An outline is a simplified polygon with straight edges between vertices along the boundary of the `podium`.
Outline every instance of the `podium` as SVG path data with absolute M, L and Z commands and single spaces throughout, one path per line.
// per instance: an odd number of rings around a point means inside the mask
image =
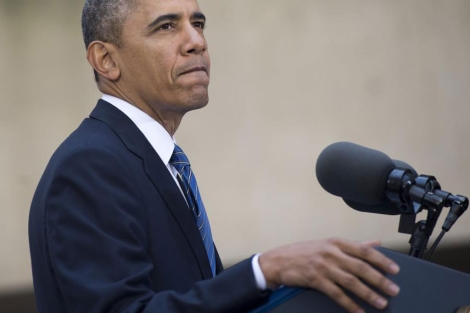
M 401 268 L 400 273 L 396 275 L 388 275 L 386 276 L 400 286 L 400 294 L 395 297 L 390 297 L 388 307 L 384 310 L 379 310 L 350 294 L 351 298 L 364 308 L 367 313 L 457 313 L 459 308 L 470 305 L 470 275 L 390 250 L 382 248 L 377 249 L 396 262 Z M 251 313 L 326 313 L 342 313 L 346 311 L 322 293 L 312 290 L 285 287 L 279 289 L 272 294 L 266 304 L 250 312 Z M 467 309 L 461 309 L 459 312 L 467 312 Z

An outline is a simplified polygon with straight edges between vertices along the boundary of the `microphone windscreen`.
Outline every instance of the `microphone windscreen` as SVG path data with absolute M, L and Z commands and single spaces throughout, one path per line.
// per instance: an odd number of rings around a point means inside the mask
M 387 200 L 379 204 L 371 205 L 362 204 L 358 203 L 345 199 L 343 199 L 344 201 L 347 205 L 355 210 L 362 212 L 368 213 L 372 213 L 388 215 L 397 215 L 401 213 L 397 205 Z
M 397 215 L 402 213 L 398 207 L 400 205 L 390 202 L 388 199 L 381 203 L 373 205 L 368 205 L 357 203 L 347 199 L 343 199 L 346 204 L 350 207 L 358 211 L 369 213 L 383 214 L 386 215 Z M 418 176 L 417 172 L 407 163 L 400 160 L 392 160 L 396 168 L 405 170 L 407 169 L 411 171 L 414 176 Z
M 330 145 L 321 152 L 316 164 L 316 176 L 321 186 L 327 191 L 332 194 L 360 204 L 373 205 L 383 203 L 386 199 L 386 192 L 387 180 L 390 173 L 395 167 L 393 161 L 386 155 L 379 151 L 348 142 L 339 142 Z

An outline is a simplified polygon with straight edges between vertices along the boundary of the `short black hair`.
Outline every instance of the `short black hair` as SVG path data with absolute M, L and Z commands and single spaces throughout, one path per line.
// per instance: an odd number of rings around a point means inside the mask
M 121 47 L 122 43 L 121 37 L 123 25 L 127 17 L 137 5 L 137 0 L 86 0 L 82 13 L 82 32 L 85 45 L 87 50 L 91 42 L 99 40 L 100 41 L 112 43 Z M 95 80 L 97 83 L 99 79 L 98 73 L 94 70 Z

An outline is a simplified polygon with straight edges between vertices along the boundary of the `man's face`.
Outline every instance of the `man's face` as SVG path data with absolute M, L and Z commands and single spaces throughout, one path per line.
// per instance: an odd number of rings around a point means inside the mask
M 135 11 L 130 14 L 123 25 L 122 36 L 122 47 L 118 49 L 117 61 L 122 74 L 117 83 L 132 103 L 145 103 L 158 115 L 183 114 L 190 110 L 201 108 L 207 104 L 210 67 L 210 60 L 204 35 L 205 19 L 199 8 L 197 0 L 138 0 L 138 5 Z

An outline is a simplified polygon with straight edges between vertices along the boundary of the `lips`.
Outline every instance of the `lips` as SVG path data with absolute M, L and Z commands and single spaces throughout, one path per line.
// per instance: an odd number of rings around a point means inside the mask
M 189 69 L 185 70 L 179 74 L 181 75 L 179 76 L 195 72 L 203 71 L 204 72 L 207 74 L 207 68 L 204 66 L 195 66 L 197 67 L 193 67 Z

